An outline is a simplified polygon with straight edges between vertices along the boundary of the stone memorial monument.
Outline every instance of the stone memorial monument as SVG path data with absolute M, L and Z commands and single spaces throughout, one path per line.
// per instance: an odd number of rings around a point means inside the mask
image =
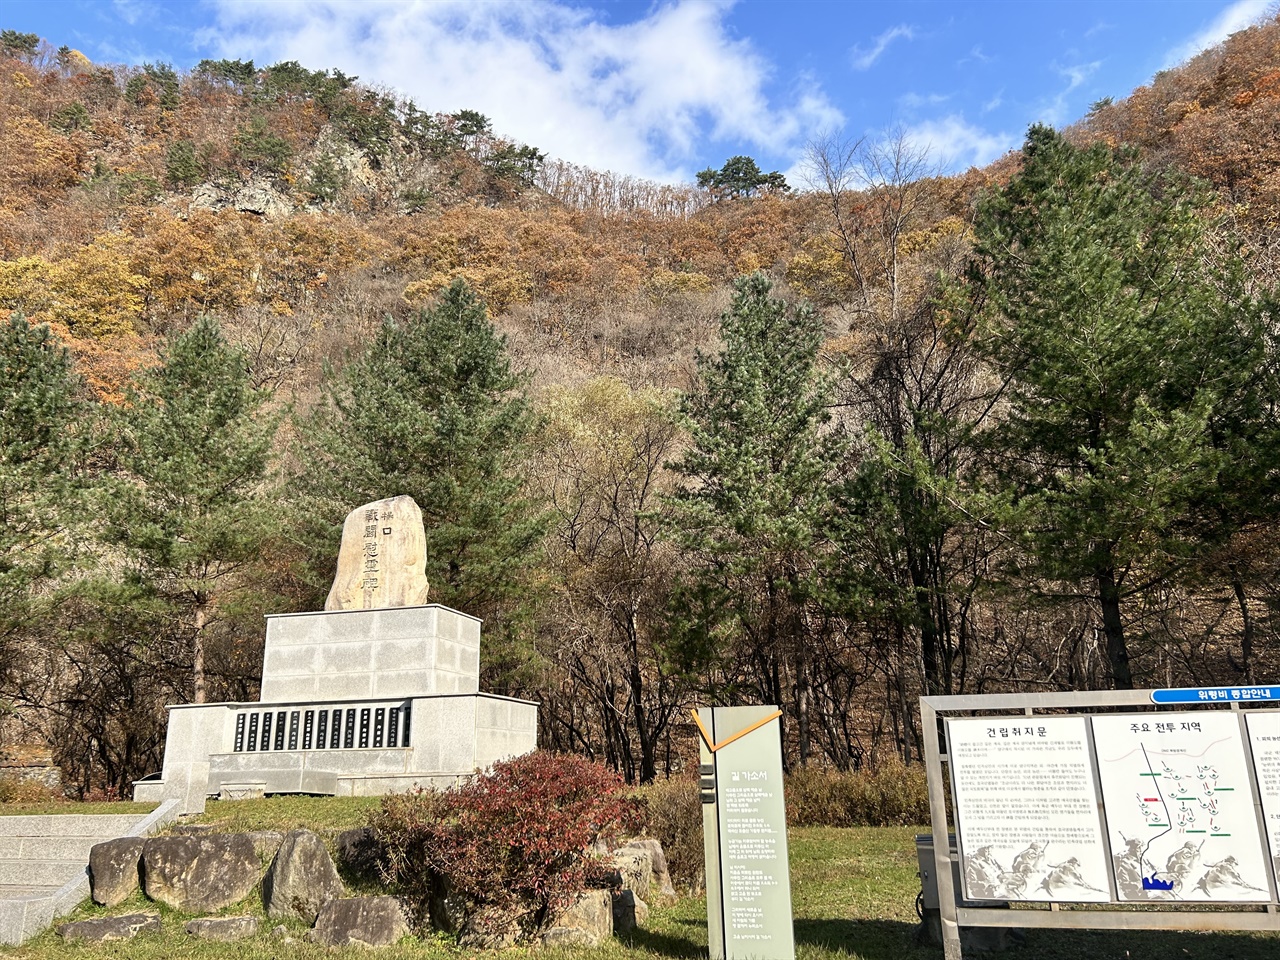
M 429 585 L 425 577 L 426 545 L 422 514 L 417 504 L 409 496 L 399 496 L 364 505 L 351 512 L 344 523 L 336 576 L 325 604 L 326 611 L 387 607 L 418 606 L 426 603 Z
M 344 525 L 337 572 L 323 612 L 268 616 L 260 702 L 171 705 L 161 777 L 136 782 L 134 796 L 139 801 L 183 800 L 183 812 L 201 812 L 207 796 L 236 798 L 278 793 L 374 795 L 421 786 L 446 786 L 501 759 L 526 753 L 536 747 L 537 703 L 479 692 L 480 620 L 443 606 L 428 603 L 422 513 L 412 498 L 401 496 L 365 504 L 349 514 Z

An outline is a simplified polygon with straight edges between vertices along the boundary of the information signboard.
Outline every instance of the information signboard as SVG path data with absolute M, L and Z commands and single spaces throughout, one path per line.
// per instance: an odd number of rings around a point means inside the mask
M 775 706 L 700 708 L 694 715 L 701 733 L 701 763 L 705 845 L 709 951 L 711 960 L 794 960 L 794 937 L 791 907 L 779 711 Z
M 1274 879 L 1280 886 L 1280 714 L 1271 711 L 1248 713 L 1246 720 L 1255 773 L 1264 820 L 1264 829 L 1268 840 Z
M 1111 899 L 1105 846 L 1085 720 L 1081 717 L 947 719 L 946 724 L 964 889 L 968 900 L 1030 900 L 1072 902 L 1105 902 Z
M 1196 711 L 1095 716 L 1091 718 L 1118 896 L 1123 901 L 1176 900 L 1227 902 L 1270 902 L 1272 895 L 1238 715 L 1229 711 Z
M 938 923 L 946 960 L 962 960 L 961 930 L 967 927 L 1091 928 L 1113 930 L 1238 930 L 1280 932 L 1280 709 L 1280 685 L 1149 690 L 1067 691 L 926 696 L 919 699 L 933 838 L 946 836 L 954 824 L 958 852 L 949 843 L 930 843 L 920 863 L 937 892 Z M 1046 782 L 1068 787 L 1066 800 L 1047 800 L 1081 813 L 1091 790 L 1102 836 L 1071 857 L 1096 870 L 1098 849 L 1105 850 L 1103 881 L 1095 883 L 1079 870 L 1090 886 L 1110 888 L 1111 904 L 1080 902 L 1063 911 L 1054 903 L 1025 903 L 1013 914 L 981 900 L 1033 899 L 1010 874 L 1040 859 L 1021 823 L 1038 823 L 1036 805 Z M 1033 745 L 1061 738 L 1070 778 L 1056 752 Z M 983 848 L 995 865 L 985 870 Z M 1049 819 L 1063 826 L 1060 814 Z

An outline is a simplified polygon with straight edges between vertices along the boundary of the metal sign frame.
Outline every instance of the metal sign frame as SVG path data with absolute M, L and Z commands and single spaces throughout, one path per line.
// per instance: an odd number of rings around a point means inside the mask
M 1121 910 L 1113 904 L 1072 904 L 1070 909 L 1060 909 L 1059 903 L 1021 903 L 1018 910 L 960 905 L 949 842 L 934 842 L 934 876 L 938 889 L 945 960 L 962 960 L 960 927 L 1049 927 L 1079 929 L 1123 929 L 1280 931 L 1280 904 L 1273 890 L 1271 902 L 1244 909 L 1232 908 L 1187 910 L 1168 905 L 1126 903 Z M 1007 714 L 1030 716 L 1046 712 L 1084 714 L 1102 707 L 1144 709 L 1156 716 L 1162 710 L 1229 709 L 1238 715 L 1244 710 L 1280 706 L 1280 699 L 1179 699 L 1156 703 L 1151 690 L 1120 691 L 936 696 L 920 697 L 920 705 L 932 833 L 935 838 L 949 836 L 948 816 L 954 824 L 957 818 L 946 802 L 951 759 L 943 750 L 940 722 L 944 717 Z M 1254 790 L 1255 811 L 1261 824 L 1261 807 L 1255 783 Z M 1242 739 L 1252 768 L 1252 757 L 1247 736 Z M 1257 780 L 1251 768 L 1250 782 Z

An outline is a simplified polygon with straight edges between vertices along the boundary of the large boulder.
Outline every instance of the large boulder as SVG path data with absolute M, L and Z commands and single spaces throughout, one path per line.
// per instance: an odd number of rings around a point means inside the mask
M 412 606 L 426 604 L 429 588 L 425 575 L 426 543 L 421 509 L 411 497 L 402 495 L 365 504 L 350 512 L 344 523 L 335 579 L 325 603 L 325 611 Z
M 582 892 L 543 934 L 542 939 L 544 944 L 552 946 L 596 946 L 611 937 L 613 932 L 613 911 L 610 890 L 599 889 Z
M 455 889 L 452 883 L 446 876 L 433 883 L 428 903 L 428 908 L 430 923 L 435 929 L 451 934 L 460 934 L 466 925 L 470 904 L 467 897 Z
M 257 854 L 262 862 L 268 862 L 276 855 L 285 837 L 283 832 L 275 830 L 259 830 L 250 832 L 246 834 L 253 843 Z
M 245 834 L 221 834 L 204 837 L 165 837 L 149 839 L 144 843 L 142 857 L 144 893 L 150 898 L 185 913 L 211 913 L 242 900 L 256 887 L 260 876 L 261 865 L 252 840 Z
M 275 219 L 289 215 L 295 209 L 289 199 L 276 190 L 270 181 L 264 178 L 252 178 L 231 188 L 225 185 L 212 183 L 199 184 L 193 191 L 189 206 L 190 210 L 206 210 L 217 212 L 231 208 L 243 213 L 250 213 Z
M 649 892 L 651 896 L 659 901 L 673 901 L 677 899 L 677 894 L 672 881 L 668 864 L 661 842 L 653 837 L 629 839 L 619 852 L 635 849 L 648 851 L 651 865 L 652 887 Z M 650 901 L 650 897 L 641 893 L 642 898 Z
M 162 929 L 159 915 L 155 913 L 139 913 L 113 917 L 98 918 L 62 924 L 56 928 L 56 933 L 67 940 L 82 940 L 88 942 L 103 942 L 130 939 L 142 932 L 158 932 Z
M 114 906 L 122 902 L 139 888 L 141 855 L 145 841 L 142 837 L 123 837 L 96 844 L 90 849 L 89 864 L 92 899 L 97 905 Z
M 286 197 L 276 190 L 271 181 L 265 178 L 253 178 L 247 182 L 235 193 L 233 202 L 237 211 L 275 219 L 287 216 L 293 212 L 293 206 Z
M 187 933 L 199 938 L 223 942 L 233 942 L 253 936 L 257 933 L 259 921 L 255 916 L 232 916 L 228 917 L 200 918 L 187 922 L 184 928 Z
M 358 945 L 374 947 L 392 945 L 410 932 L 399 903 L 393 896 L 341 899 L 331 900 L 321 908 L 309 937 L 315 942 L 331 946 Z
M 316 834 L 306 830 L 293 830 L 286 835 L 263 880 L 263 900 L 268 916 L 275 918 L 294 916 L 313 923 L 324 903 L 344 897 L 345 889 L 324 843 Z
M 479 950 L 500 950 L 517 945 L 522 935 L 522 929 L 518 920 L 503 914 L 496 914 L 483 910 L 469 912 L 458 936 L 458 943 L 460 947 Z

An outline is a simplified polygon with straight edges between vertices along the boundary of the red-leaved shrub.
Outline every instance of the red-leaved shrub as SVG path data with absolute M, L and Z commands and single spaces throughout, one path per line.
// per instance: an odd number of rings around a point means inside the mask
M 592 848 L 597 839 L 634 829 L 640 820 L 641 802 L 625 794 L 622 779 L 603 766 L 577 757 L 539 751 L 502 763 L 447 790 L 388 795 L 370 822 L 382 850 L 382 870 L 387 881 L 422 904 L 460 898 L 466 903 L 458 931 L 475 940 L 530 937 L 548 924 L 586 886 L 601 862 Z

